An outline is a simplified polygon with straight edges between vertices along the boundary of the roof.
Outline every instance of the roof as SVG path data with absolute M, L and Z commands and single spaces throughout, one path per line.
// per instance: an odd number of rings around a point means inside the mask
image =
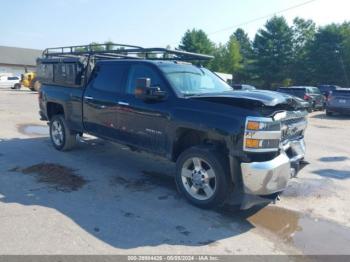
M 313 88 L 312 86 L 292 86 L 290 87 L 280 87 L 277 89 L 303 89 L 312 87 Z
M 42 56 L 42 50 L 32 49 L 14 47 L 0 46 L 0 64 L 18 65 L 35 66 L 36 66 L 36 60 L 37 58 Z

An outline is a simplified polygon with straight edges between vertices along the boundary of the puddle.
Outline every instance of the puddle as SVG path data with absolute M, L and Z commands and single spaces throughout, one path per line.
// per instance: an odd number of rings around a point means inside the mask
M 49 128 L 50 127 L 46 126 L 31 124 L 24 124 L 22 125 L 18 125 L 18 131 L 22 134 L 30 136 L 48 136 L 49 134 Z
M 75 170 L 58 164 L 46 163 L 39 163 L 41 164 L 34 165 L 23 169 L 16 167 L 9 171 L 20 172 L 24 174 L 29 174 L 35 176 L 37 182 L 42 183 L 48 184 L 54 188 L 58 191 L 69 192 L 76 191 L 85 185 L 87 181 L 79 175 L 75 174 Z
M 334 222 L 321 219 L 316 219 L 304 214 L 297 212 L 274 206 L 268 206 L 252 214 L 252 211 L 244 211 L 238 215 L 251 224 L 263 233 L 271 234 L 271 237 L 276 237 L 283 242 L 294 246 L 305 254 L 350 254 L 350 228 L 341 225 Z

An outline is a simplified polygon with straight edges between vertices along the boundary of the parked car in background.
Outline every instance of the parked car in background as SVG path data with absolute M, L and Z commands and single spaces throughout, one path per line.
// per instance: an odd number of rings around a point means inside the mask
M 326 98 L 325 97 L 317 87 L 301 86 L 294 86 L 292 87 L 281 87 L 277 89 L 277 92 L 285 93 L 301 98 L 306 101 L 310 103 L 310 111 L 313 110 L 324 110 Z
M 336 113 L 346 114 L 350 114 L 350 88 L 338 88 L 335 90 L 330 92 L 330 93 L 327 100 L 326 107 L 326 114 L 330 116 Z
M 252 86 L 253 85 L 239 84 L 233 84 L 232 86 L 234 90 L 256 90 L 256 87 Z
M 337 89 L 338 88 L 342 88 L 336 85 L 319 85 L 318 87 L 321 92 L 326 98 L 327 99 L 331 91 L 333 91 Z
M 7 88 L 16 89 L 20 89 L 21 85 L 20 82 L 20 78 L 16 76 L 7 75 L 3 75 L 1 76 L 0 77 L 0 88 Z

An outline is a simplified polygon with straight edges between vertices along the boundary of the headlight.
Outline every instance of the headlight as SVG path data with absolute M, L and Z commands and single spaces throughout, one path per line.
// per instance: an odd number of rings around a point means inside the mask
M 279 121 L 275 121 L 271 118 L 253 117 L 247 117 L 246 122 L 245 128 L 244 143 L 244 151 L 253 152 L 271 152 L 278 151 L 280 143 L 281 137 L 281 125 Z

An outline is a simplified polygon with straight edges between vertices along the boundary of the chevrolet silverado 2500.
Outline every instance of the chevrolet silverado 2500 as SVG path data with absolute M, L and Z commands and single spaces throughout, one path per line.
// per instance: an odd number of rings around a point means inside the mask
M 210 208 L 223 204 L 231 192 L 241 189 L 246 195 L 267 196 L 283 191 L 286 187 L 288 182 L 299 171 L 299 163 L 304 159 L 305 153 L 304 133 L 307 123 L 307 112 L 297 99 L 289 95 L 270 91 L 255 90 L 249 91 L 236 91 L 208 69 L 187 62 L 190 61 L 201 61 L 212 58 L 209 56 L 160 48 L 143 48 L 135 46 L 117 45 L 114 49 L 109 47 L 96 52 L 91 46 L 58 48 L 45 50 L 42 58 L 38 60 L 38 77 L 42 85 L 39 95 L 40 113 L 42 120 L 49 121 L 52 144 L 57 150 L 66 151 L 74 147 L 77 135 L 85 133 L 155 154 L 176 162 L 176 171 L 175 180 L 179 190 L 191 204 L 204 208 Z

